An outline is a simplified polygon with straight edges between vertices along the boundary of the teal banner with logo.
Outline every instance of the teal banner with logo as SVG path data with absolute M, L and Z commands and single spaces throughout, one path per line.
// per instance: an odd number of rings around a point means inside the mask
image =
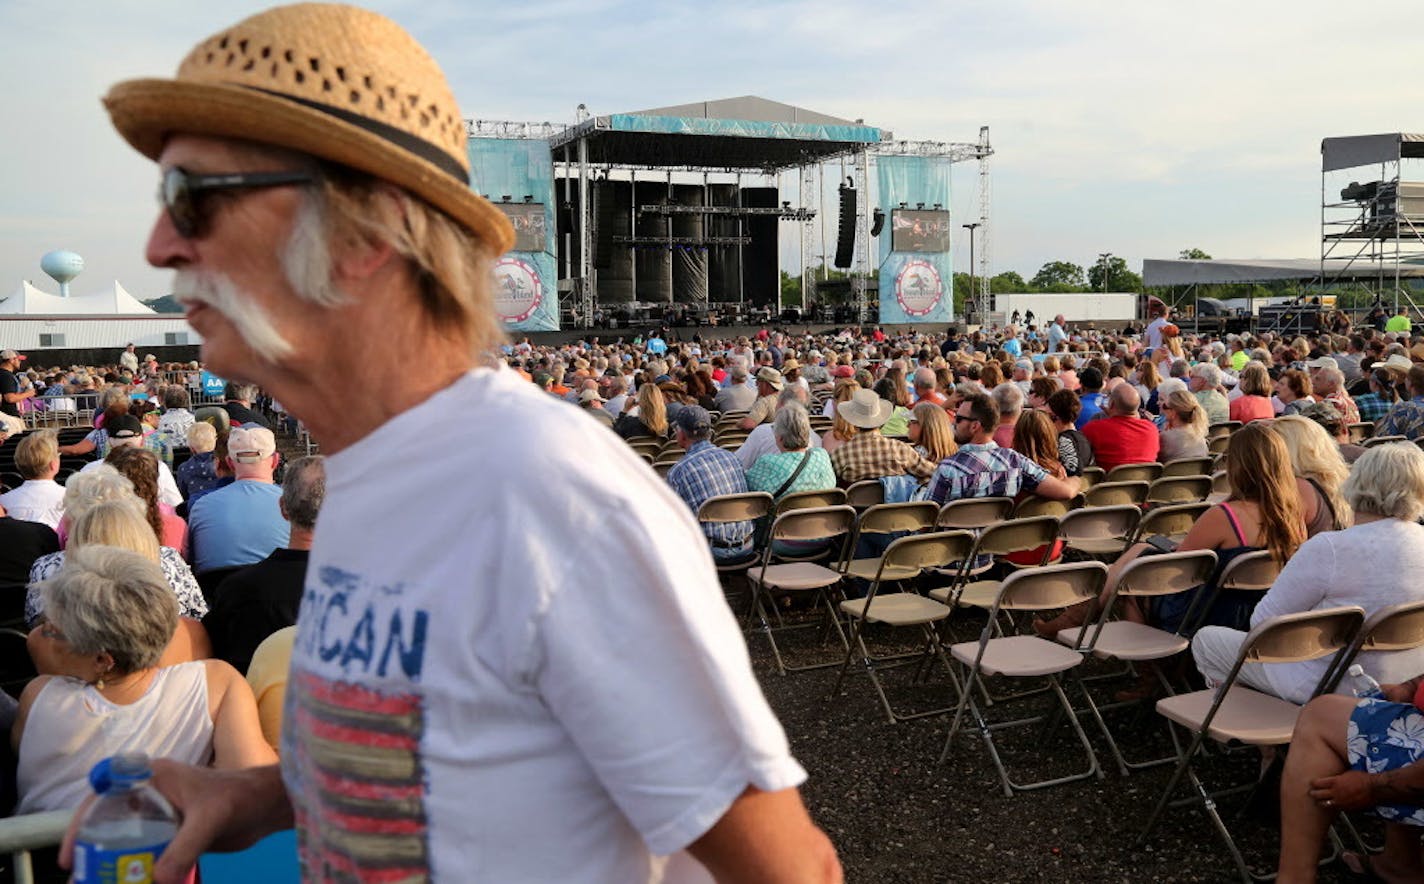
M 548 142 L 538 139 L 469 138 L 472 187 L 491 201 L 509 217 L 517 235 L 514 249 L 499 258 L 495 267 L 494 307 L 508 331 L 556 331 L 559 327 L 557 284 L 555 206 L 552 156 Z
M 877 156 L 878 206 L 887 218 L 878 241 L 881 260 L 879 270 L 880 322 L 887 325 L 953 321 L 953 282 L 950 242 L 953 227 L 950 212 L 951 163 L 943 158 L 892 156 Z

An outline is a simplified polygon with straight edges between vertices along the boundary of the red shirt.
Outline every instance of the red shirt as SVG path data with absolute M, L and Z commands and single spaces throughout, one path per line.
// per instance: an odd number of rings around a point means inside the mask
M 1085 424 L 1082 431 L 1091 444 L 1096 463 L 1106 471 L 1123 464 L 1155 462 L 1159 451 L 1159 436 L 1155 423 L 1133 416 L 1111 416 L 1094 419 Z
M 1275 417 L 1274 409 L 1270 399 L 1266 397 L 1257 395 L 1244 395 L 1230 402 L 1229 407 L 1229 420 L 1240 421 L 1244 424 L 1256 420 L 1271 419 Z

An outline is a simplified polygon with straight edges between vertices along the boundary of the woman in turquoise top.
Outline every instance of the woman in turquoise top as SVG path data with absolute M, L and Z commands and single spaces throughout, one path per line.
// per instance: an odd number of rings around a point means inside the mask
M 779 407 L 774 419 L 772 431 L 779 451 L 760 456 L 746 474 L 748 491 L 767 491 L 778 501 L 787 494 L 803 491 L 830 489 L 836 487 L 836 477 L 829 455 L 821 447 L 809 448 L 812 435 L 807 409 L 798 402 L 788 402 Z M 826 539 L 805 541 L 778 541 L 773 543 L 773 552 L 780 555 L 806 556 L 824 550 L 829 543 Z

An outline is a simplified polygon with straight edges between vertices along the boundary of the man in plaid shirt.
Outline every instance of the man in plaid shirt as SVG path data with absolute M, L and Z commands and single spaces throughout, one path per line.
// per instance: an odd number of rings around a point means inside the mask
M 998 409 L 987 394 L 975 393 L 961 402 L 954 417 L 956 441 L 960 449 L 940 464 L 930 484 L 930 498 L 938 503 L 965 498 L 996 497 L 1016 497 L 1022 493 L 1033 493 L 1045 498 L 1060 500 L 1072 499 L 1080 489 L 1077 478 L 1060 479 L 1051 475 L 1042 467 L 1012 449 L 998 446 L 992 439 L 999 419 Z
M 1424 437 L 1424 365 L 1416 365 L 1408 370 L 1407 383 L 1410 399 L 1396 403 L 1376 426 L 1374 436 L 1402 435 L 1412 440 Z
M 936 464 L 918 454 L 913 447 L 901 441 L 884 436 L 879 430 L 890 418 L 893 408 L 889 402 L 881 399 L 873 390 L 864 389 L 855 391 L 853 398 L 837 406 L 837 415 L 860 430 L 856 435 L 832 452 L 831 459 L 839 484 L 846 485 L 862 480 L 911 474 L 923 481 L 935 472 Z
M 711 444 L 712 426 L 709 413 L 701 407 L 688 405 L 678 412 L 674 422 L 677 443 L 687 452 L 683 458 L 668 471 L 667 480 L 672 489 L 686 502 L 695 515 L 706 500 L 719 495 L 746 493 L 748 489 L 740 460 L 734 453 Z M 707 536 L 714 560 L 723 561 L 744 558 L 753 548 L 754 521 L 702 524 L 703 533 Z

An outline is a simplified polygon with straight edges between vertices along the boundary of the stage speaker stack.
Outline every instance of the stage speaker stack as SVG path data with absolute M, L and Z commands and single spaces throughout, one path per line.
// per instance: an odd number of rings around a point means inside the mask
M 836 253 L 834 259 L 834 267 L 847 270 L 853 265 L 857 199 L 857 193 L 854 188 L 843 185 L 839 188 L 840 203 L 839 222 Z
M 607 182 L 602 182 L 602 186 L 593 187 L 595 218 L 595 226 L 593 242 L 593 262 L 595 267 L 601 270 L 610 269 L 613 250 L 613 237 L 617 228 L 618 207 L 613 187 Z

